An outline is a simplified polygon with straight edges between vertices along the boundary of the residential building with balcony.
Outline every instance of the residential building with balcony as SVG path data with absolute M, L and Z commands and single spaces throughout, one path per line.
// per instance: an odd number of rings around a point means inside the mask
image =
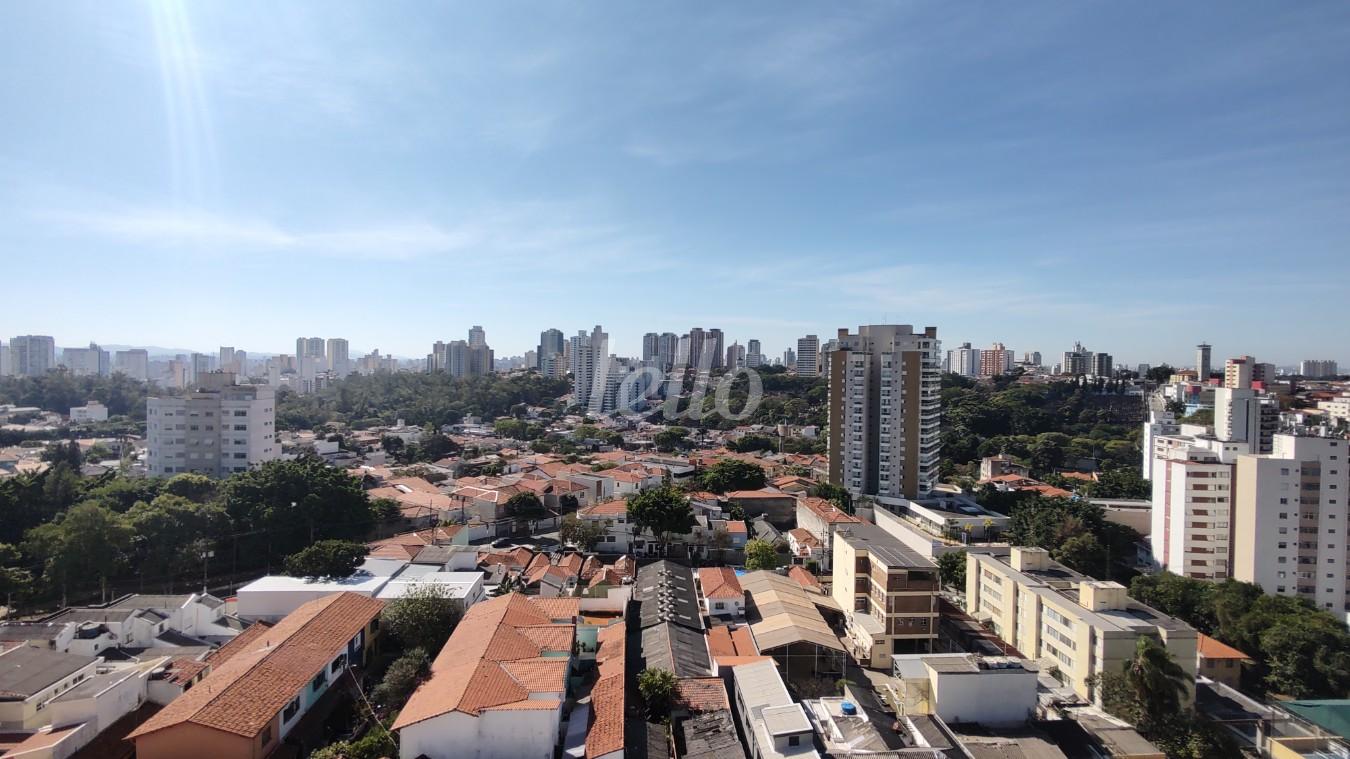
M 837 337 L 838 349 L 831 355 L 828 400 L 829 428 L 829 480 L 854 494 L 912 498 L 926 497 L 937 482 L 940 441 L 940 343 L 935 326 L 917 333 L 911 325 L 868 325 L 859 327 L 855 335 L 842 328 Z
M 888 668 L 893 654 L 930 652 L 937 637 L 939 580 L 937 565 L 874 524 L 860 522 L 836 528 L 833 540 L 832 594 L 845 616 L 847 641 L 860 665 L 876 668 Z
M 1350 440 L 1278 434 L 1274 436 L 1272 454 L 1237 456 L 1233 482 L 1233 578 L 1259 584 L 1266 592 L 1301 597 L 1341 617 L 1350 611 L 1350 595 L 1347 588 L 1347 568 L 1350 564 L 1350 548 L 1347 543 L 1350 483 Z
M 1041 667 L 1082 698 L 1100 705 L 1101 694 L 1095 686 L 1097 674 L 1120 672 L 1134 654 L 1139 636 L 1152 637 L 1165 647 L 1189 678 L 1186 702 L 1193 700 L 1198 634 L 1194 628 L 1130 598 L 1124 586 L 1115 582 L 1094 580 L 1050 559 L 1047 550 L 1031 547 L 1013 547 L 1009 556 L 970 552 L 967 556 L 966 593 L 967 610 L 1028 658 L 1038 660 Z
M 231 373 L 208 373 L 197 378 L 195 390 L 182 396 L 152 397 L 147 399 L 146 430 L 148 447 L 147 468 L 152 476 L 166 476 L 188 472 L 203 474 L 210 477 L 224 477 L 280 457 L 281 446 L 275 438 L 275 389 L 265 385 L 236 385 Z

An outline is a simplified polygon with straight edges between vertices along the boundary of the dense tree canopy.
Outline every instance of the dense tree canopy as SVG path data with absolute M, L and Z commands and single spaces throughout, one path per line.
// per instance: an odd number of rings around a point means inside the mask
M 343 578 L 351 576 L 361 564 L 368 551 L 364 543 L 352 541 L 331 539 L 318 541 L 288 556 L 284 564 L 286 574 L 296 577 L 309 578 Z
M 330 467 L 317 457 L 307 456 L 292 461 L 275 460 L 229 478 L 222 486 L 223 502 L 236 528 L 261 533 L 254 537 L 253 544 L 264 549 L 269 557 L 276 558 L 293 553 L 318 539 L 358 537 L 366 535 L 374 521 L 371 503 L 357 479 L 341 470 Z
M 56 370 L 37 377 L 0 377 L 0 403 L 35 407 L 48 411 L 67 414 L 71 408 L 84 405 L 90 401 L 98 401 L 107 407 L 110 416 L 127 416 L 134 420 L 144 421 L 146 409 L 147 385 L 117 372 L 109 377 L 91 376 L 75 376 L 66 370 Z
M 1035 384 L 980 384 L 958 375 L 944 375 L 942 394 L 943 473 L 948 476 L 961 471 L 974 474 L 972 467 L 983 457 L 1005 453 L 1026 462 L 1039 477 L 1083 459 L 1099 460 L 1104 467 L 1138 467 L 1139 455 L 1138 400 L 1117 394 L 1123 387 L 1113 383 L 1102 387 L 1069 381 Z
M 711 492 L 720 493 L 737 490 L 755 490 L 765 487 L 766 475 L 764 469 L 756 464 L 735 459 L 721 459 L 703 472 L 700 479 L 703 488 Z
M 655 536 L 662 547 L 662 556 L 670 535 L 681 535 L 689 533 L 695 524 L 694 515 L 687 496 L 681 490 L 669 485 L 664 485 L 634 494 L 627 502 L 627 511 L 630 521 L 640 530 L 648 530 Z
M 1297 698 L 1341 698 L 1350 692 L 1350 633 L 1343 622 L 1305 600 L 1263 593 L 1259 586 L 1232 580 L 1216 583 L 1165 573 L 1135 577 L 1129 592 L 1140 601 L 1182 619 L 1201 631 L 1250 655 L 1254 661 L 1251 686 Z
M 428 373 L 399 372 L 348 376 L 313 394 L 299 395 L 284 388 L 278 393 L 276 407 L 278 429 L 313 429 L 331 422 L 344 422 L 360 428 L 381 424 L 392 424 L 399 419 L 416 426 L 430 424 L 436 427 L 461 422 L 466 415 L 492 419 L 507 415 L 520 404 L 551 405 L 571 389 L 564 379 L 543 377 L 535 373 L 454 378 L 444 372 Z
M 461 614 L 459 605 L 449 594 L 445 587 L 432 584 L 417 584 L 403 596 L 387 603 L 381 614 L 382 626 L 404 650 L 419 649 L 429 652 L 439 652 L 458 624 Z

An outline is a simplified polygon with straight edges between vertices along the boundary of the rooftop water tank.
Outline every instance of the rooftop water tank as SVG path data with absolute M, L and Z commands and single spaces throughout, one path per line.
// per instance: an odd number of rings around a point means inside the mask
M 857 708 L 855 704 L 849 701 L 843 701 L 841 704 L 841 713 L 846 716 L 857 716 Z

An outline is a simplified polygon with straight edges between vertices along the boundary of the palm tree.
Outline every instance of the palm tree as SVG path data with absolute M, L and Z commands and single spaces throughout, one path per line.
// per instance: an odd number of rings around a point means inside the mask
M 1180 711 L 1182 702 L 1188 691 L 1189 677 L 1164 647 L 1151 637 L 1140 636 L 1137 641 L 1134 657 L 1124 665 L 1125 684 L 1137 702 L 1151 714 L 1170 715 Z

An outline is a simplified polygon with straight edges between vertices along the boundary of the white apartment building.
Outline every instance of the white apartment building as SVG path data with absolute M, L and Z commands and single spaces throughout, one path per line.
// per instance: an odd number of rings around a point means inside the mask
M 111 370 L 111 364 L 108 351 L 102 349 L 96 344 L 90 343 L 88 348 L 69 348 L 63 349 L 62 363 L 67 367 L 74 376 L 107 376 Z
M 1097 674 L 1120 671 L 1134 654 L 1139 636 L 1151 637 L 1164 646 L 1188 676 L 1188 698 L 1193 697 L 1198 635 L 1194 628 L 1130 598 L 1123 584 L 1094 580 L 1052 560 L 1043 548 L 1015 547 L 1007 557 L 971 552 L 967 554 L 966 587 L 966 609 L 976 618 L 989 624 L 997 635 L 1028 658 L 1038 660 L 1042 668 L 1083 698 L 1100 704 L 1100 694 L 1094 686 Z
M 1343 422 L 1350 421 L 1350 394 L 1347 394 L 1330 401 L 1318 401 L 1318 409 L 1324 412 L 1329 419 Z
M 91 401 L 83 406 L 70 408 L 69 413 L 69 418 L 72 423 L 77 424 L 82 424 L 105 421 L 108 419 L 108 410 L 106 406 L 96 401 Z
M 213 477 L 224 477 L 279 457 L 281 447 L 275 436 L 274 388 L 263 385 L 235 385 L 233 373 L 212 373 L 198 378 L 196 391 L 177 397 L 152 397 L 147 400 L 148 471 L 152 475 L 169 475 L 185 472 L 194 472 Z
M 1332 378 L 1339 375 L 1338 364 L 1335 360 L 1302 360 L 1299 365 L 1299 374 L 1305 378 L 1316 379 Z
M 969 342 L 961 344 L 958 348 L 948 351 L 947 356 L 947 370 L 958 375 L 969 377 L 975 377 L 979 375 L 981 364 L 981 350 L 977 348 L 972 348 Z
M 1214 390 L 1214 432 L 1217 439 L 1227 442 L 1243 442 L 1247 444 L 1247 453 L 1271 453 L 1274 433 L 1278 426 L 1279 408 L 1272 400 L 1249 388 L 1234 388 L 1222 387 Z
M 571 340 L 571 370 L 573 374 L 573 403 L 584 407 L 598 414 L 603 403 L 604 392 L 608 376 L 606 365 L 608 358 L 608 334 L 597 324 L 589 335 L 582 331 Z
M 12 375 L 23 377 L 38 377 L 57 367 L 54 338 L 49 336 L 29 335 L 12 337 L 9 346 L 9 362 Z
M 341 338 L 329 338 L 326 342 L 326 351 L 329 370 L 339 377 L 346 377 L 351 371 L 352 365 L 350 360 L 348 340 Z
M 1165 410 L 1151 409 L 1149 413 L 1149 420 L 1145 422 L 1141 444 L 1142 452 L 1142 475 L 1144 479 L 1152 481 L 1153 477 L 1153 464 L 1155 457 L 1155 443 L 1161 437 L 1179 434 L 1180 428 L 1173 413 Z
M 145 381 L 149 379 L 149 365 L 148 352 L 143 349 L 131 349 L 115 352 L 113 359 L 113 371 L 121 373 L 134 380 Z
M 796 353 L 796 374 L 804 376 L 817 376 L 820 372 L 819 358 L 820 342 L 818 336 L 814 335 L 808 335 L 798 339 Z
M 829 479 L 853 493 L 914 499 L 927 496 L 937 481 L 940 444 L 940 343 L 935 326 L 917 333 L 911 325 L 869 325 L 859 327 L 856 335 L 840 328 L 838 335 L 839 348 L 831 358 L 828 401 L 829 423 Z
M 1271 454 L 1237 456 L 1234 478 L 1233 533 L 1233 577 L 1258 584 L 1267 592 L 1302 597 L 1340 616 L 1350 610 L 1350 599 L 1347 595 L 1347 569 L 1350 552 L 1347 548 L 1347 500 L 1350 496 L 1350 440 L 1276 434 Z
M 1192 578 L 1220 580 L 1231 576 L 1232 488 L 1232 458 L 1241 452 L 1241 444 L 1225 444 L 1214 440 L 1177 435 L 1160 437 L 1155 443 L 1155 456 L 1152 466 L 1152 501 L 1150 543 L 1154 559 L 1166 570 Z

